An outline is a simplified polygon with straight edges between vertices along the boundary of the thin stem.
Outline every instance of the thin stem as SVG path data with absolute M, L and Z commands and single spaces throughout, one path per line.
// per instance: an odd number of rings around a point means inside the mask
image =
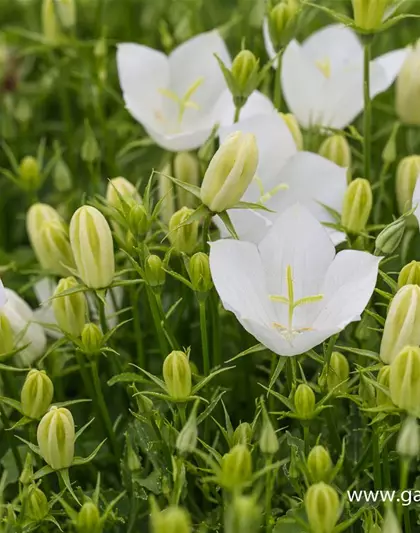
M 266 533 L 270 533 L 272 529 L 271 519 L 271 515 L 272 507 L 271 509 L 272 493 L 272 471 L 270 470 L 266 472 L 265 501 L 265 517 Z M 271 466 L 272 462 L 272 456 L 266 458 L 266 465 L 267 467 Z
M 282 96 L 281 79 L 281 75 L 282 53 L 280 53 L 278 57 L 278 64 L 274 76 L 274 94 L 273 99 L 275 108 L 279 111 L 281 111 L 282 105 Z
M 22 472 L 23 466 L 22 460 L 19 453 L 16 440 L 13 434 L 10 433 L 10 431 L 6 431 L 11 427 L 9 421 L 9 420 L 2 404 L 0 402 L 0 415 L 4 429 L 5 429 L 6 437 L 9 442 L 10 447 L 13 455 L 16 466 L 19 473 Z
M 144 349 L 142 328 L 141 326 L 139 304 L 139 288 L 132 288 L 131 293 L 131 302 L 133 318 L 133 327 L 135 336 L 137 357 L 137 363 L 139 367 L 145 369 L 146 362 Z
M 213 363 L 216 367 L 222 364 L 221 338 L 221 334 L 220 319 L 218 309 L 218 299 L 214 293 L 210 297 L 210 301 L 212 329 L 212 343 Z
M 370 71 L 371 49 L 371 36 L 366 36 L 364 43 L 364 129 L 363 133 L 364 141 L 364 178 L 370 181 L 371 179 L 371 124 L 372 116 L 372 106 L 370 94 Z
M 374 480 L 374 484 L 375 490 L 380 490 L 382 487 L 382 479 L 381 462 L 379 442 L 379 438 L 378 427 L 374 425 L 372 435 L 372 446 L 373 464 Z
M 204 220 L 203 226 L 202 239 L 203 251 L 206 252 L 208 251 L 208 238 L 211 221 L 211 215 L 207 215 Z
M 242 106 L 235 106 L 234 121 L 234 123 L 237 123 L 239 121 L 241 109 L 242 109 Z
M 108 325 L 106 317 L 105 306 L 103 299 L 97 295 L 98 310 L 100 323 L 102 331 L 104 335 L 109 331 Z
M 310 450 L 309 435 L 309 424 L 305 422 L 303 424 L 304 445 L 304 447 L 305 455 L 308 456 Z
M 203 365 L 204 376 L 208 376 L 210 372 L 210 362 L 209 347 L 207 326 L 206 313 L 206 300 L 200 298 L 199 303 L 200 327 L 202 345 Z
M 409 510 L 408 506 L 404 505 L 403 499 L 401 495 L 407 488 L 410 464 L 410 459 L 405 457 L 401 459 L 400 464 L 400 496 L 398 506 L 398 516 L 400 520 L 403 514 L 404 516 L 404 520 L 405 530 L 404 528 L 405 533 L 410 533 L 411 529 L 409 515 Z
M 156 330 L 156 334 L 161 354 L 164 359 L 168 354 L 167 344 L 165 340 L 165 337 L 159 315 L 159 311 L 157 307 L 156 300 L 150 287 L 147 287 L 146 290 L 153 321 Z

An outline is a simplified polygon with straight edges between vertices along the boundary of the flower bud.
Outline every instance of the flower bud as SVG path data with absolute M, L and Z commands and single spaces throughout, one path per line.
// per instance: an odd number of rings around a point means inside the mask
M 0 355 L 2 355 L 13 351 L 14 347 L 14 343 L 13 332 L 9 321 L 7 317 L 4 313 L 0 313 Z
M 352 0 L 355 25 L 364 30 L 377 30 L 382 26 L 382 22 L 385 17 L 386 11 L 391 4 L 391 0 L 376 0 L 372 2 L 372 0 Z
M 350 183 L 344 197 L 341 219 L 342 224 L 346 229 L 350 233 L 356 234 L 364 231 L 372 208 L 372 192 L 369 180 L 358 178 Z
M 222 212 L 235 206 L 240 200 L 253 179 L 258 165 L 258 148 L 254 134 L 239 132 L 235 132 L 228 136 L 219 148 L 211 160 L 204 177 L 201 189 L 201 201 L 213 212 Z
M 244 49 L 240 51 L 236 56 L 233 61 L 231 71 L 233 78 L 236 82 L 239 93 L 246 93 L 247 91 L 248 84 L 255 75 L 258 69 L 258 61 L 253 53 L 249 50 Z
M 323 157 L 333 162 L 341 167 L 347 168 L 351 166 L 351 151 L 350 146 L 346 138 L 342 135 L 334 135 L 325 139 L 321 145 L 318 153 Z
M 318 533 L 332 533 L 339 517 L 340 504 L 338 494 L 334 488 L 322 482 L 310 486 L 305 495 L 305 507 L 309 523 L 312 531 Z
M 420 44 L 417 42 L 406 58 L 396 80 L 396 108 L 397 114 L 401 122 L 410 125 L 420 125 L 420 105 L 419 101 L 420 93 Z
M 310 477 L 312 483 L 317 483 L 322 481 L 327 482 L 329 479 L 333 466 L 333 464 L 328 450 L 321 445 L 318 445 L 311 449 L 307 459 L 307 466 Z
M 183 207 L 180 210 L 173 214 L 169 222 L 169 232 L 168 236 L 171 244 L 176 251 L 188 254 L 192 253 L 197 244 L 198 236 L 198 220 L 186 223 L 189 218 L 194 212 L 191 208 Z
M 54 293 L 55 297 L 52 302 L 53 311 L 57 323 L 64 332 L 76 337 L 80 336 L 84 327 L 87 310 L 86 299 L 83 292 L 76 292 L 62 296 L 61 294 L 78 286 L 78 283 L 74 277 L 68 277 L 60 280 Z
M 402 425 L 398 436 L 396 449 L 398 454 L 406 458 L 415 458 L 420 452 L 420 438 L 419 427 L 416 418 L 412 417 L 407 417 Z
M 60 155 L 57 161 L 54 166 L 52 176 L 54 185 L 57 191 L 61 192 L 65 192 L 69 191 L 72 187 L 72 175 L 70 169 Z
M 37 433 L 37 440 L 41 455 L 47 464 L 55 470 L 64 469 L 70 467 L 73 461 L 74 454 L 75 432 L 74 422 L 71 412 L 65 408 L 58 408 L 54 406 L 44 416 L 38 426 Z
M 82 280 L 89 288 L 98 289 L 106 287 L 110 285 L 113 279 L 115 271 L 115 264 L 112 235 L 108 223 L 103 215 L 96 208 L 89 206 L 81 206 L 74 214 L 70 223 L 70 241 L 78 272 Z
M 349 364 L 347 359 L 344 355 L 339 352 L 333 352 L 331 356 L 330 363 L 328 370 L 327 377 L 327 388 L 329 392 L 335 389 L 335 394 L 346 393 L 348 386 L 347 381 L 349 378 L 350 369 Z
M 79 512 L 77 516 L 76 527 L 78 533 L 101 533 L 103 529 L 103 525 L 102 523 L 97 505 L 91 501 L 87 501 L 89 502 L 84 503 Z
M 21 161 L 19 165 L 19 178 L 23 188 L 28 191 L 33 191 L 38 189 L 42 183 L 42 178 L 39 166 L 37 159 L 32 156 L 25 156 Z
M 132 205 L 140 204 L 142 200 L 141 197 L 136 188 L 133 184 L 123 177 L 118 177 L 110 180 L 107 187 L 106 195 L 106 199 L 109 205 L 117 209 L 122 210 L 125 204 Z
M 376 390 L 373 384 L 364 378 L 363 374 L 361 374 L 360 377 L 358 392 L 359 396 L 363 403 L 365 407 L 374 407 L 376 403 Z
M 181 507 L 175 506 L 171 506 L 166 509 L 152 513 L 151 518 L 151 533 L 191 533 L 192 531 L 191 519 L 187 511 Z
M 101 350 L 103 343 L 103 334 L 99 327 L 94 323 L 85 324 L 81 333 L 81 337 L 84 353 L 93 355 L 98 354 Z
M 76 7 L 75 0 L 56 0 L 55 5 L 58 19 L 61 25 L 65 29 L 70 29 L 74 27 L 76 23 Z
M 297 388 L 295 392 L 294 399 L 294 403 L 296 412 L 301 418 L 305 419 L 309 419 L 313 416 L 315 408 L 315 396 L 313 391 L 308 385 L 304 384 L 300 384 Z
M 406 220 L 403 216 L 385 227 L 378 235 L 375 241 L 375 253 L 388 255 L 393 253 L 397 249 L 400 244 L 404 234 L 406 224 Z
M 189 275 L 194 291 L 201 293 L 205 293 L 210 291 L 213 285 L 209 263 L 209 259 L 208 255 L 202 252 L 198 252 L 192 256 L 189 265 Z
M 182 453 L 191 453 L 196 449 L 198 436 L 198 432 L 195 413 L 194 410 L 187 421 L 187 422 L 178 435 L 176 442 L 176 448 Z
M 385 512 L 385 516 L 380 533 L 402 533 L 402 530 L 400 526 L 399 521 L 393 510 L 391 506 L 388 506 Z
M 176 209 L 174 190 L 173 182 L 165 176 L 171 175 L 171 170 L 170 165 L 166 165 L 162 170 L 163 171 L 159 174 L 158 187 L 158 192 L 160 207 L 159 214 L 164 224 L 169 224 L 169 222 Z
M 386 319 L 380 349 L 380 357 L 384 363 L 390 364 L 404 347 L 408 345 L 420 345 L 420 287 L 416 285 L 404 285 L 396 294 L 391 302 Z
M 279 114 L 286 124 L 295 142 L 297 150 L 303 150 L 303 136 L 298 122 L 296 118 L 293 114 L 289 113 L 279 113 Z
M 192 387 L 191 369 L 188 358 L 184 352 L 178 351 L 172 351 L 165 359 L 163 366 L 163 375 L 168 393 L 174 400 L 185 400 L 190 396 Z
M 27 517 L 34 521 L 39 522 L 43 520 L 49 513 L 49 507 L 47 498 L 43 491 L 33 485 L 28 490 L 26 505 L 25 510 Z
M 150 226 L 149 219 L 147 212 L 144 206 L 140 204 L 136 204 L 131 207 L 128 217 L 128 222 L 130 230 L 133 235 L 136 239 L 142 238 L 147 232 Z
M 420 262 L 413 260 L 408 264 L 403 267 L 400 272 L 398 278 L 398 289 L 406 285 L 415 285 L 420 286 Z
M 377 380 L 378 384 L 385 388 L 389 393 L 390 375 L 390 365 L 384 365 L 378 372 Z M 392 406 L 393 404 L 390 396 L 378 388 L 376 391 L 376 406 L 381 407 Z
M 262 516 L 262 511 L 260 507 L 253 496 L 243 495 L 236 495 L 226 511 L 224 533 L 254 533 L 260 530 Z
M 98 142 L 92 129 L 88 121 L 85 121 L 85 134 L 83 143 L 81 147 L 81 152 L 80 154 L 83 161 L 89 164 L 93 163 L 99 158 L 100 154 L 100 148 Z
M 420 416 L 420 348 L 412 346 L 406 346 L 395 358 L 391 363 L 390 372 L 390 393 L 392 401 L 396 406 L 407 411 L 410 415 Z
M 181 152 L 175 155 L 173 165 L 175 178 L 187 184 L 199 186 L 200 178 L 200 170 L 198 158 L 190 152 Z M 195 207 L 197 203 L 196 197 L 190 193 L 178 186 L 177 193 L 179 202 L 178 203 L 179 207 Z
M 27 376 L 21 391 L 21 403 L 23 414 L 27 417 L 34 419 L 40 419 L 47 411 L 52 401 L 54 390 L 53 384 L 51 380 L 47 375 L 45 371 L 40 371 L 35 369 L 31 369 Z
M 156 255 L 149 255 L 145 262 L 145 277 L 148 284 L 152 287 L 159 287 L 164 285 L 166 277 L 166 274 L 163 268 L 163 263 L 161 259 Z
M 32 454 L 28 452 L 26 455 L 25 462 L 21 473 L 19 477 L 19 482 L 23 485 L 28 485 L 32 482 L 33 478 L 33 458 Z
M 286 45 L 292 36 L 298 9 L 297 1 L 292 0 L 287 0 L 284 2 L 277 3 L 271 10 L 268 16 L 268 25 L 270 38 L 275 51 L 278 52 L 282 47 Z
M 233 434 L 232 441 L 232 446 L 239 444 L 250 444 L 252 437 L 252 432 L 253 434 L 252 428 L 250 424 L 245 422 L 238 425 Z
M 247 446 L 243 444 L 238 444 L 222 457 L 221 466 L 221 478 L 220 482 L 223 487 L 230 490 L 238 488 L 250 482 L 252 475 L 252 461 L 251 454 Z
M 264 411 L 263 418 L 263 422 L 259 442 L 259 446 L 262 453 L 269 455 L 274 455 L 279 449 L 279 444 L 277 436 L 275 430 L 267 413 Z
M 35 242 L 39 235 L 42 226 L 47 222 L 63 222 L 61 217 L 57 211 L 54 208 L 47 204 L 41 203 L 34 203 L 29 209 L 27 213 L 26 222 L 27 231 L 32 247 L 36 248 Z
M 60 36 L 60 29 L 59 24 L 56 17 L 55 10 L 55 0 L 43 0 L 42 5 L 42 23 L 43 33 L 46 40 L 52 43 L 56 43 Z
M 397 167 L 396 176 L 395 188 L 398 210 L 401 215 L 412 208 L 412 200 L 415 187 L 417 180 L 420 175 L 420 155 L 413 155 L 402 158 Z

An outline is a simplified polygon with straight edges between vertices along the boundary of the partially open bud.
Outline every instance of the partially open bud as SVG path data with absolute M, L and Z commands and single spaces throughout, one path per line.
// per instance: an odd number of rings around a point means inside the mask
M 5 314 L 0 313 L 0 355 L 2 355 L 13 351 L 14 347 L 14 337 L 12 328 L 10 324 L 9 320 Z
M 395 295 L 390 305 L 386 319 L 380 349 L 380 357 L 385 363 L 390 364 L 404 347 L 408 345 L 420 345 L 420 287 L 416 285 L 404 285 Z
M 396 176 L 395 188 L 398 210 L 401 215 L 412 208 L 412 200 L 415 187 L 417 180 L 420 176 L 420 155 L 413 155 L 402 158 L 397 167 Z M 413 224 L 411 225 L 417 224 L 413 216 Z
M 155 255 L 149 255 L 145 262 L 145 278 L 148 284 L 152 287 L 159 287 L 164 285 L 166 277 L 166 274 L 163 268 L 163 263 L 159 256 Z
M 336 394 L 344 393 L 348 390 L 348 385 L 347 381 L 349 377 L 350 370 L 348 361 L 346 357 L 339 352 L 333 352 L 331 356 L 330 363 L 328 370 L 327 377 L 327 388 L 330 393 L 334 388 Z
M 311 449 L 307 459 L 307 466 L 308 470 L 312 483 L 317 483 L 322 481 L 327 482 L 329 479 L 333 466 L 333 464 L 329 453 L 327 449 L 320 445 L 318 445 Z
M 49 508 L 48 501 L 46 496 L 42 490 L 33 485 L 28 489 L 26 505 L 25 510 L 27 517 L 34 521 L 39 522 L 43 520 L 49 513 Z
M 405 217 L 401 217 L 385 227 L 378 235 L 375 241 L 375 252 L 378 254 L 383 254 L 388 255 L 393 253 L 397 249 L 401 242 L 403 237 L 406 225 L 406 221 Z
M 237 489 L 250 482 L 252 475 L 252 459 L 251 454 L 247 446 L 243 444 L 238 444 L 222 457 L 221 466 L 221 478 L 220 482 L 223 487 L 229 490 Z
M 240 200 L 254 177 L 258 163 L 258 148 L 254 134 L 239 132 L 235 132 L 227 137 L 211 160 L 204 177 L 201 189 L 201 201 L 213 212 L 222 212 L 235 206 Z
M 202 252 L 198 252 L 192 256 L 189 265 L 189 274 L 190 278 L 194 291 L 201 293 L 206 293 L 211 290 L 213 285 L 209 263 L 209 259 L 208 255 Z
M 396 81 L 396 108 L 397 114 L 402 123 L 413 125 L 420 125 L 420 45 L 418 41 L 410 53 L 407 57 L 400 71 Z
M 390 366 L 385 364 L 378 373 L 377 380 L 378 384 L 389 392 L 390 378 Z M 381 407 L 392 406 L 393 404 L 390 396 L 383 391 L 378 388 L 376 392 L 376 406 Z
M 75 432 L 74 422 L 71 412 L 65 408 L 58 408 L 53 406 L 44 416 L 38 426 L 37 433 L 37 440 L 41 455 L 47 464 L 55 470 L 64 469 L 70 467 L 73 461 L 74 454 Z
M 32 156 L 25 156 L 21 161 L 19 165 L 19 179 L 23 189 L 30 191 L 38 190 L 42 183 L 42 178 L 41 173 L 37 159 Z
M 41 371 L 34 369 L 32 369 L 27 376 L 21 391 L 21 403 L 23 414 L 28 417 L 34 419 L 40 419 L 47 411 L 52 401 L 54 390 L 53 384 L 51 380 L 47 375 L 45 371 Z
M 91 355 L 95 355 L 100 353 L 103 343 L 103 334 L 99 327 L 94 323 L 85 324 L 81 333 L 81 337 L 83 348 L 84 353 Z
M 60 328 L 65 332 L 76 337 L 80 336 L 85 324 L 87 310 L 86 299 L 83 292 L 77 292 L 61 296 L 61 294 L 78 286 L 78 283 L 74 277 L 69 277 L 60 280 L 54 293 L 55 298 L 53 299 L 52 304 L 55 318 Z
M 171 506 L 161 511 L 153 512 L 151 516 L 151 533 L 191 533 L 192 531 L 191 519 L 187 511 L 181 507 L 175 506 Z
M 238 425 L 235 430 L 233 434 L 232 441 L 232 445 L 234 446 L 238 444 L 250 444 L 252 437 L 252 433 L 253 433 L 251 425 L 247 422 L 243 422 Z
M 78 533 L 101 533 L 103 529 L 103 525 L 101 520 L 99 511 L 97 505 L 91 501 L 90 501 L 83 504 L 77 516 L 76 527 Z
M 189 223 L 186 223 L 187 221 L 194 211 L 187 207 L 183 207 L 172 216 L 169 222 L 169 232 L 168 236 L 171 244 L 176 251 L 188 254 L 192 253 L 197 244 L 198 234 L 198 219 Z
M 305 419 L 309 419 L 313 416 L 315 408 L 315 395 L 312 389 L 308 385 L 304 384 L 300 384 L 297 388 L 295 392 L 294 399 L 294 403 L 296 412 L 301 418 Z
M 269 455 L 274 455 L 279 449 L 279 444 L 277 436 L 274 428 L 268 415 L 264 410 L 263 417 L 263 422 L 259 442 L 259 446 L 262 453 Z
M 414 416 L 420 416 L 420 348 L 412 346 L 406 346 L 396 357 L 391 364 L 390 373 L 390 393 L 392 401 L 396 406 L 406 411 Z
M 416 418 L 410 416 L 406 419 L 402 425 L 398 436 L 396 449 L 398 454 L 406 458 L 415 458 L 420 452 L 420 436 L 419 427 Z
M 311 529 L 315 533 L 332 533 L 339 517 L 340 504 L 338 494 L 334 488 L 322 482 L 320 482 L 309 487 L 305 495 L 305 507 Z
M 240 93 L 246 93 L 250 80 L 255 77 L 255 75 L 258 69 L 258 61 L 254 54 L 249 50 L 244 49 L 240 51 L 233 60 L 232 65 L 231 72 Z
M 289 113 L 278 113 L 282 118 L 286 124 L 295 142 L 297 150 L 303 150 L 303 136 L 298 122 L 296 118 L 293 114 Z
M 112 235 L 108 223 L 103 215 L 96 208 L 89 206 L 81 206 L 74 214 L 70 223 L 70 240 L 78 272 L 82 280 L 89 288 L 96 289 L 104 288 L 110 285 L 113 279 L 115 271 L 115 264 Z
M 184 352 L 178 351 L 172 351 L 165 359 L 163 366 L 163 375 L 168 393 L 173 399 L 180 401 L 187 399 L 191 393 L 192 385 L 191 370 L 188 358 Z
M 413 260 L 408 264 L 403 267 L 400 272 L 398 278 L 398 289 L 406 285 L 415 285 L 420 286 L 420 262 Z
M 355 24 L 360 28 L 364 30 L 377 30 L 382 26 L 382 22 L 385 17 L 386 11 L 391 4 L 391 0 L 352 0 Z
M 370 215 L 372 207 L 372 192 L 369 180 L 358 178 L 350 183 L 344 197 L 341 221 L 347 232 L 354 234 L 364 231 Z
M 195 411 L 193 411 L 188 419 L 186 423 L 178 435 L 176 442 L 176 448 L 182 453 L 190 453 L 194 451 L 197 445 L 198 435 L 196 416 Z
M 175 156 L 173 164 L 175 178 L 187 184 L 199 186 L 200 178 L 200 168 L 198 158 L 193 154 L 189 152 L 180 152 Z M 195 207 L 197 203 L 195 196 L 180 187 L 177 188 L 178 202 L 179 207 Z
M 323 157 L 335 163 L 341 167 L 347 168 L 351 166 L 351 151 L 350 146 L 346 138 L 342 135 L 334 135 L 325 139 L 321 145 L 319 149 L 319 154 Z
M 271 10 L 268 15 L 268 26 L 270 38 L 274 49 L 277 52 L 286 45 L 293 35 L 296 20 L 296 16 L 298 9 L 298 3 L 294 0 L 287 0 L 276 4 Z
M 123 209 L 124 204 L 133 205 L 140 204 L 142 200 L 141 197 L 136 188 L 133 184 L 123 177 L 118 177 L 110 180 L 107 187 L 106 196 L 108 204 L 117 209 Z
M 224 528 L 225 533 L 254 533 L 258 531 L 262 520 L 262 511 L 260 507 L 257 503 L 255 497 L 237 494 L 233 499 L 226 512 Z

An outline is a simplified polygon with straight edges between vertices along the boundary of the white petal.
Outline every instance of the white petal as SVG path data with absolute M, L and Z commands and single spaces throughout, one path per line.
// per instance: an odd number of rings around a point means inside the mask
M 41 323 L 48 335 L 53 338 L 60 338 L 63 336 L 61 332 L 55 331 L 57 330 L 44 326 L 47 324 L 57 324 L 51 302 L 48 302 L 54 292 L 57 285 L 51 278 L 45 277 L 36 283 L 33 288 L 36 296 L 40 305 L 37 309 L 34 310 L 34 320 Z
M 371 97 L 373 97 L 388 89 L 394 81 L 400 71 L 405 60 L 410 51 L 410 47 L 392 51 L 381 56 L 370 63 L 375 67 L 375 69 L 371 74 Z M 376 69 L 377 65 L 381 69 Z
M 38 300 L 39 304 L 45 303 L 52 297 L 57 285 L 51 278 L 45 277 L 40 280 L 34 285 L 33 289 Z
M 231 221 L 240 240 L 258 244 L 263 238 L 272 225 L 272 221 L 268 220 L 264 211 L 247 209 L 234 209 L 228 211 Z M 219 217 L 214 217 L 214 221 L 219 229 L 222 238 L 231 237 L 223 222 Z
M 194 130 L 192 129 L 180 133 L 168 134 L 145 127 L 149 135 L 158 145 L 167 150 L 175 152 L 193 150 L 199 148 L 207 139 L 210 135 L 213 127 L 209 125 L 207 128 Z
M 270 37 L 269 30 L 268 21 L 267 17 L 265 17 L 263 23 L 263 37 L 266 50 L 267 54 L 270 59 L 271 60 L 275 58 L 276 57 L 276 53 Z M 277 69 L 277 65 L 278 61 L 277 60 L 272 63 L 273 68 Z
M 0 308 L 1 308 L 5 305 L 6 301 L 6 294 L 3 283 L 2 282 L 0 278 Z
M 412 200 L 412 204 L 413 208 L 415 207 L 414 215 L 416 218 L 420 226 L 420 177 L 420 173 L 419 175 L 416 182 L 416 183 L 413 194 Z
M 322 291 L 324 295 L 323 308 L 313 325 L 315 329 L 328 329 L 336 327 L 339 331 L 352 321 L 359 320 L 362 313 L 369 301 L 376 284 L 379 263 L 381 259 L 365 252 L 350 250 L 345 250 L 338 253 L 326 274 L 324 286 Z
M 117 63 L 119 79 L 126 106 L 133 117 L 141 123 L 159 131 L 163 130 L 165 126 L 163 115 L 164 98 L 159 89 L 168 88 L 170 80 L 170 75 L 168 58 L 163 53 L 145 46 L 132 43 L 122 43 L 117 46 Z
M 276 111 L 270 99 L 258 91 L 254 91 L 250 96 L 247 102 L 241 111 L 240 117 L 240 121 L 257 115 L 274 114 Z M 223 126 L 229 126 L 233 124 L 235 112 L 232 95 L 227 88 L 221 95 L 213 109 L 213 115 L 214 123 L 218 123 Z

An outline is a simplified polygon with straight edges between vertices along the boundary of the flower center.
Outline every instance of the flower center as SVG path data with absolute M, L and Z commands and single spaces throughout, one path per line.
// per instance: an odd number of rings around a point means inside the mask
M 330 78 L 331 76 L 331 61 L 328 57 L 323 59 L 319 60 L 316 61 L 316 65 L 326 78 Z
M 190 86 L 182 97 L 179 97 L 175 92 L 168 89 L 164 88 L 159 89 L 159 92 L 164 96 L 170 99 L 176 103 L 178 107 L 177 123 L 178 127 L 181 125 L 186 109 L 193 109 L 198 110 L 200 109 L 199 105 L 195 102 L 190 99 L 204 81 L 204 77 L 200 77 Z
M 295 300 L 294 289 L 294 282 L 292 268 L 289 264 L 286 269 L 287 292 L 287 296 L 273 295 L 269 296 L 270 300 L 287 305 L 288 307 L 288 322 L 287 326 L 273 321 L 273 327 L 280 329 L 280 330 L 285 338 L 290 341 L 297 335 L 303 332 L 312 330 L 312 327 L 294 328 L 293 325 L 293 316 L 296 308 L 303 305 L 317 302 L 323 299 L 323 295 L 319 294 L 305 297 Z
M 263 183 L 260 177 L 256 176 L 255 175 L 254 180 L 257 185 L 259 189 L 260 194 L 259 203 L 265 204 L 263 203 L 265 203 L 272 198 L 275 194 L 281 190 L 288 190 L 289 186 L 288 185 L 283 183 L 279 184 L 269 191 L 265 192 L 264 189 Z

